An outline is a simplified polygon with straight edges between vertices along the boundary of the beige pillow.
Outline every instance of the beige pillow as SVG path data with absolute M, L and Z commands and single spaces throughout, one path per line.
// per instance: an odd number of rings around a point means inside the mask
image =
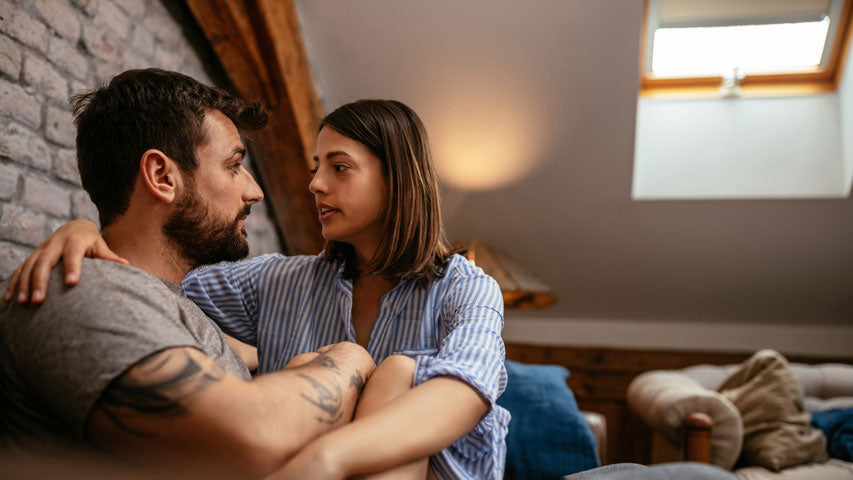
M 734 404 L 741 413 L 744 431 L 744 443 L 739 463 L 745 465 L 758 465 L 774 471 L 808 462 L 819 462 L 827 460 L 826 441 L 821 431 L 810 426 L 810 415 L 803 410 L 803 389 L 789 368 L 787 360 L 780 353 L 770 350 L 762 350 L 743 363 L 720 387 L 719 392 Z

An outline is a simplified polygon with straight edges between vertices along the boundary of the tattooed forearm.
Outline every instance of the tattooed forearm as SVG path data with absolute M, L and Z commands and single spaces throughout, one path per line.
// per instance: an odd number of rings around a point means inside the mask
M 340 371 L 335 361 L 330 357 L 324 354 L 322 354 L 315 358 L 311 363 L 314 365 L 326 368 L 337 371 Z
M 225 372 L 211 360 L 201 363 L 192 358 L 185 349 L 169 349 L 151 356 L 135 365 L 131 371 L 115 380 L 100 398 L 97 407 L 116 425 L 126 431 L 144 436 L 149 436 L 142 431 L 130 427 L 124 417 L 144 415 L 164 418 L 185 415 L 186 411 L 181 401 L 205 389 L 210 385 L 223 379 Z
M 350 378 L 350 387 L 355 388 L 360 396 L 363 389 L 367 381 L 360 371 L 356 371 Z
M 340 386 L 333 382 L 330 388 L 324 385 L 310 376 L 302 374 L 298 374 L 299 377 L 303 378 L 309 382 L 315 393 L 311 397 L 305 393 L 300 394 L 303 398 L 324 412 L 325 416 L 318 416 L 317 420 L 324 423 L 335 424 L 342 418 L 342 394 Z

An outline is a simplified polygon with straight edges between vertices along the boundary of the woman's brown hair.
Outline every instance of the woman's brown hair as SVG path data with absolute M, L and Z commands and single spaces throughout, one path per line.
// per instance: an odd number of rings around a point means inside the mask
M 386 100 L 361 100 L 341 106 L 321 120 L 320 129 L 327 127 L 366 146 L 381 162 L 388 186 L 388 196 L 380 243 L 373 257 L 367 265 L 357 265 L 353 246 L 343 242 L 327 241 L 324 252 L 328 261 L 344 261 L 344 278 L 355 279 L 361 274 L 378 274 L 390 279 L 414 278 L 420 286 L 442 277 L 445 263 L 452 252 L 446 239 L 441 218 L 439 186 L 426 131 L 420 119 L 415 112 L 401 102 Z

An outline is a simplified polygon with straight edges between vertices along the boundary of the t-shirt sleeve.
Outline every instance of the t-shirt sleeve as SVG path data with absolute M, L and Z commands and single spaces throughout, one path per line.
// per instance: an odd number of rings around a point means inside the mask
M 503 300 L 497 282 L 474 266 L 463 266 L 464 272 L 452 279 L 440 312 L 441 329 L 445 333 L 436 356 L 418 356 L 414 380 L 415 386 L 437 376 L 447 375 L 456 377 L 471 385 L 491 404 L 492 410 L 477 429 L 493 428 L 495 402 L 506 387 L 505 347 L 500 334 L 503 327 Z
M 6 311 L 4 333 L 9 337 L 4 339 L 21 376 L 42 403 L 84 441 L 88 416 L 98 399 L 111 382 L 144 358 L 168 348 L 184 346 L 202 348 L 185 327 L 173 293 L 159 280 L 139 270 L 107 262 L 84 259 L 82 274 L 77 286 L 68 289 L 62 282 L 62 267 L 53 270 L 46 301 L 40 306 L 15 306 Z
M 267 265 L 283 258 L 280 254 L 269 254 L 238 262 L 223 262 L 193 270 L 183 279 L 181 286 L 185 296 L 198 305 L 203 312 L 217 323 L 227 333 L 251 345 L 257 345 L 258 302 L 259 279 Z

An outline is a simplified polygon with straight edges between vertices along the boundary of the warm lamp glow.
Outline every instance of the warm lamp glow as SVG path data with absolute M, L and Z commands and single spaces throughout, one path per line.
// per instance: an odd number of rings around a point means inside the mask
M 445 83 L 424 90 L 433 91 L 421 109 L 429 130 L 439 176 L 443 182 L 462 190 L 484 190 L 496 188 L 515 182 L 534 170 L 543 157 L 539 153 L 542 135 L 541 114 L 536 111 L 539 101 L 532 96 L 536 95 L 513 80 L 508 72 L 487 74 L 488 68 L 481 72 L 471 71 L 463 75 L 464 81 L 449 85 Z
M 510 118 L 506 118 L 506 112 L 457 112 L 442 121 L 441 127 L 434 129 L 433 137 L 436 148 L 436 163 L 441 179 L 455 187 L 465 190 L 485 190 L 503 186 L 521 178 L 535 165 L 529 161 L 529 150 L 524 143 L 523 134 Z

